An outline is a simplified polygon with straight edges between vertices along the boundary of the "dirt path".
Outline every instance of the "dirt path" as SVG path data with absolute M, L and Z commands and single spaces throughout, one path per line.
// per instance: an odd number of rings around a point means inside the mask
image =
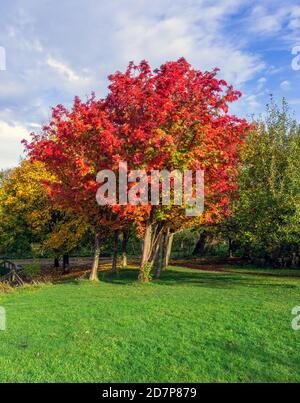
M 199 261 L 194 261 L 190 262 L 185 260 L 177 259 L 172 259 L 170 266 L 174 266 L 183 267 L 195 270 L 210 272 L 241 275 L 242 274 L 256 276 L 263 276 L 300 279 L 300 269 L 299 271 L 299 275 L 290 273 L 288 274 L 276 272 L 276 269 L 267 269 L 259 271 L 254 269 L 252 270 L 240 270 L 233 267 L 229 267 L 226 265 L 234 265 L 236 266 L 242 263 L 239 259 L 234 258 L 232 259 L 199 259 Z M 92 258 L 83 257 L 83 258 L 78 257 L 74 258 L 70 258 L 70 264 L 71 272 L 67 275 L 62 276 L 64 277 L 70 277 L 79 276 L 88 271 L 92 263 Z M 30 259 L 18 260 L 17 259 L 13 261 L 19 265 L 24 265 L 34 263 L 38 263 L 49 272 L 50 271 L 53 277 L 61 278 L 61 269 L 51 270 L 53 267 L 53 259 L 38 259 L 34 260 Z M 105 257 L 101 258 L 101 259 L 100 265 L 104 270 L 108 270 L 112 259 Z M 134 259 L 130 261 L 130 265 L 138 265 L 139 264 L 138 260 Z

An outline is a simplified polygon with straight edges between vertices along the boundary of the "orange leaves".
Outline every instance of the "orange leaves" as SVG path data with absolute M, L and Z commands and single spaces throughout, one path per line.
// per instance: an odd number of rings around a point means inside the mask
M 84 215 L 89 222 L 97 217 L 97 224 L 109 226 L 109 220 L 113 221 L 114 226 L 121 225 L 128 220 L 133 220 L 139 225 L 150 216 L 151 206 L 110 206 L 110 216 L 107 215 L 107 207 L 103 209 L 97 205 L 95 196 L 97 188 L 95 181 L 97 172 L 103 169 L 115 170 L 120 161 L 127 161 L 129 169 L 162 170 L 205 169 L 205 183 L 208 213 L 209 218 L 217 216 L 227 202 L 227 194 L 232 191 L 239 157 L 239 147 L 249 127 L 247 122 L 228 114 L 228 105 L 242 96 L 224 81 L 217 78 L 218 69 L 211 72 L 202 72 L 192 68 L 186 60 L 182 58 L 177 61 L 164 63 L 159 69 L 152 71 L 146 60 L 137 65 L 132 62 L 124 73 L 118 72 L 109 77 L 110 82 L 108 96 L 102 100 L 97 100 L 94 95 L 85 103 L 76 96 L 72 110 L 68 110 L 61 105 L 54 108 L 51 122 L 44 127 L 41 134 L 32 136 L 32 142 L 26 146 L 31 157 L 44 163 L 48 171 L 58 179 L 59 186 L 53 184 L 53 197 L 79 214 Z M 186 218 L 182 215 L 184 210 L 162 209 L 160 205 L 156 210 L 160 209 L 160 217 L 183 224 Z

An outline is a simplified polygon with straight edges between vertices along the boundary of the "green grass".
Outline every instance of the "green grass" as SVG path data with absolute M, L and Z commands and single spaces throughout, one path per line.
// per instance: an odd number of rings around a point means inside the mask
M 33 289 L 26 288 L 0 297 L 0 305 L 7 309 L 7 332 L 0 332 L 0 382 L 242 382 L 300 382 L 300 357 L 299 353 L 300 333 L 291 330 L 292 308 L 300 303 L 300 280 L 239 274 L 211 273 L 177 268 L 173 268 L 159 280 L 144 286 L 136 283 L 136 272 L 132 270 L 124 271 L 119 279 L 105 277 L 102 282 L 91 284 L 85 281 L 80 283 L 72 282 L 44 286 Z
M 225 271 L 229 271 L 233 273 L 250 273 L 269 276 L 267 275 L 270 275 L 280 277 L 299 277 L 300 280 L 300 270 L 298 269 L 276 268 L 260 267 L 248 265 L 244 266 L 232 265 L 225 265 L 221 267 L 227 270 Z

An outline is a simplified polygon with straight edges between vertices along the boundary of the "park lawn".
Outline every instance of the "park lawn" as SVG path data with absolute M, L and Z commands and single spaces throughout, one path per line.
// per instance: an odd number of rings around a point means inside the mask
M 7 331 L 0 333 L 0 382 L 243 382 L 300 382 L 300 333 L 291 330 L 292 307 L 300 304 L 300 280 L 239 274 L 215 273 L 173 267 L 160 278 L 147 285 L 141 285 L 136 282 L 137 271 L 133 270 L 123 271 L 117 280 L 105 274 L 101 282 L 92 284 L 86 281 L 62 283 L 22 289 L 0 296 L 0 305 L 7 309 Z
M 300 270 L 298 269 L 280 268 L 274 268 L 251 266 L 225 265 L 222 267 L 227 271 L 231 272 L 232 273 L 239 273 L 243 274 L 244 273 L 248 274 L 250 273 L 269 276 L 269 275 L 277 277 L 295 277 L 300 279 Z

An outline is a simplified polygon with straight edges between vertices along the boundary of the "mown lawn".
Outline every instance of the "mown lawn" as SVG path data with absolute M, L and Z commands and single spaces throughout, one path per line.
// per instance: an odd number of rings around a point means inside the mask
M 173 268 L 159 280 L 144 286 L 136 283 L 136 270 L 123 271 L 118 280 L 107 276 L 97 284 L 71 282 L 15 291 L 10 294 L 0 296 L 0 304 L 7 309 L 7 331 L 0 333 L 0 382 L 241 382 L 283 382 L 300 381 L 300 333 L 291 330 L 292 307 L 300 304 L 300 280 L 239 274 L 212 273 L 186 269 Z

